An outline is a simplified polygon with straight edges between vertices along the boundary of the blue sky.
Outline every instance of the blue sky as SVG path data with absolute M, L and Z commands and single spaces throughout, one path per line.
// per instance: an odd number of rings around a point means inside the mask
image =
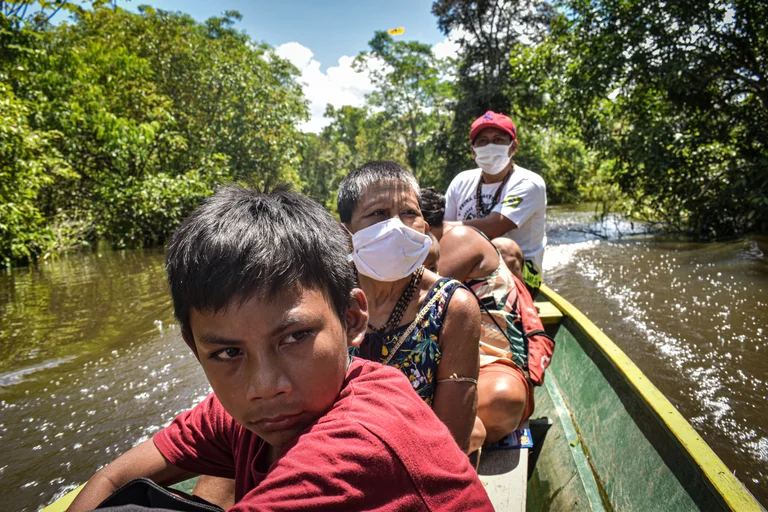
M 274 1 L 252 0 L 227 0 L 223 1 L 207 0 L 118 0 L 118 6 L 135 11 L 139 5 L 146 4 L 160 9 L 185 12 L 202 21 L 209 17 L 218 15 L 225 10 L 237 10 L 244 16 L 238 26 L 256 40 L 263 41 L 275 47 L 288 42 L 297 42 L 311 49 L 323 68 L 335 64 L 342 55 L 355 55 L 366 48 L 375 31 L 404 26 L 406 31 L 403 37 L 434 45 L 444 39 L 437 27 L 436 19 L 431 13 L 432 0 L 337 0 L 333 1 L 313 0 L 281 0 Z
M 289 60 L 299 69 L 305 95 L 309 102 L 311 120 L 299 127 L 305 131 L 317 132 L 329 122 L 322 117 L 328 103 L 338 108 L 343 105 L 361 106 L 367 93 L 373 89 L 367 74 L 356 73 L 352 67 L 353 58 L 368 48 L 367 44 L 377 30 L 404 27 L 406 32 L 400 36 L 405 40 L 415 40 L 432 45 L 436 55 L 443 57 L 456 54 L 457 45 L 438 31 L 436 19 L 431 13 L 432 0 L 279 0 L 275 1 L 251 0 L 118 0 L 118 6 L 133 11 L 146 4 L 158 9 L 185 12 L 200 22 L 227 9 L 238 11 L 244 16 L 237 28 L 246 32 L 253 40 L 265 42 L 275 48 L 277 54 Z

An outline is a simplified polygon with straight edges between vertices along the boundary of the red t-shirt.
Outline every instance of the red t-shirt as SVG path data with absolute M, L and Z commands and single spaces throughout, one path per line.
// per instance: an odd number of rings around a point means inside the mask
M 462 510 L 494 510 L 467 456 L 458 447 L 447 428 L 413 390 L 409 382 L 399 370 L 356 358 L 351 364 L 337 400 L 331 410 L 286 446 L 280 458 L 273 463 L 265 473 L 258 471 L 266 465 L 266 451 L 260 438 L 234 421 L 213 394 L 193 409 L 180 415 L 167 427 L 154 436 L 154 444 L 170 463 L 186 471 L 235 479 L 235 504 L 231 511 L 260 510 Z

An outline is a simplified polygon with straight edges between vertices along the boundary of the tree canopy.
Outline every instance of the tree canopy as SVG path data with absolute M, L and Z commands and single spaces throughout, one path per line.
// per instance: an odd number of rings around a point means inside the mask
M 613 179 L 646 215 L 659 217 L 671 226 L 707 237 L 724 237 L 768 229 L 768 7 L 764 2 L 676 0 L 661 3 L 644 1 L 567 0 L 552 40 L 566 64 L 561 68 L 558 106 L 574 124 L 578 125 L 584 140 L 612 162 Z
M 242 180 L 264 188 L 281 181 L 298 183 L 299 153 L 297 123 L 307 117 L 307 107 L 293 66 L 266 47 L 231 28 L 240 15 L 231 11 L 200 24 L 188 16 L 145 7 L 137 14 L 96 5 L 92 10 L 73 9 L 74 22 L 55 26 L 39 21 L 47 6 L 44 2 L 30 20 L 18 17 L 24 10 L 6 11 L 0 17 L 3 57 L 0 66 L 0 175 L 4 176 L 0 199 L 0 258 L 7 262 L 32 258 L 103 239 L 118 247 L 161 244 L 189 211 L 222 181 Z
M 200 23 L 186 15 L 144 7 L 132 14 L 105 0 L 92 0 L 87 9 L 69 0 L 0 2 L 0 259 L 5 264 L 29 261 L 103 240 L 118 248 L 161 244 L 190 210 L 222 183 L 239 180 L 263 189 L 287 180 L 334 211 L 337 185 L 346 173 L 370 160 L 393 160 L 411 168 L 423 185 L 444 188 L 458 172 L 473 167 L 468 137 L 470 123 L 489 109 L 511 115 L 517 126 L 520 145 L 514 161 L 544 176 L 550 203 L 599 201 L 634 217 L 660 222 L 669 229 L 712 239 L 768 230 L 768 5 L 744 0 L 608 0 L 436 0 L 431 7 L 438 27 L 459 46 L 455 58 L 438 59 L 429 45 L 376 32 L 354 66 L 369 74 L 374 88 L 361 106 L 326 107 L 327 126 L 318 134 L 299 132 L 297 126 L 309 116 L 297 70 L 268 47 L 233 28 L 241 15 L 229 11 Z M 52 15 L 69 12 L 72 21 L 51 26 Z

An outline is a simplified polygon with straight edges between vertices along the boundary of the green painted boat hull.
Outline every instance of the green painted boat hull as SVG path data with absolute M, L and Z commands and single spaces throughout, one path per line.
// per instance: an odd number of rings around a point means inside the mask
M 661 394 L 610 340 L 559 296 L 545 286 L 542 299 L 561 308 L 562 317 L 548 323 L 547 329 L 556 341 L 556 349 L 543 386 L 536 389 L 536 409 L 533 415 L 535 449 L 529 469 L 527 507 L 528 511 L 561 510 L 671 510 L 675 511 L 716 510 L 764 510 Z

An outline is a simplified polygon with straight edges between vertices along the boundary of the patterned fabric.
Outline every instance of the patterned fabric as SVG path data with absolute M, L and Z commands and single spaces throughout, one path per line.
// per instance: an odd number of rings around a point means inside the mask
M 518 291 L 513 275 L 503 262 L 498 250 L 499 258 L 499 265 L 490 275 L 465 281 L 465 285 L 472 290 L 485 308 L 481 307 L 481 342 L 491 345 L 512 354 L 512 359 L 522 370 L 527 367 L 527 350 L 518 305 Z M 484 366 L 502 358 L 481 346 L 480 363 Z M 486 309 L 492 313 L 495 320 L 491 319 Z M 499 327 L 506 330 L 506 336 L 500 331 Z M 481 231 L 477 230 L 484 237 L 488 239 Z
M 463 285 L 449 278 L 442 278 L 433 285 L 423 302 L 422 307 L 428 303 L 436 293 L 441 295 L 409 337 L 396 352 L 389 365 L 401 370 L 410 380 L 415 391 L 428 405 L 432 405 L 437 379 L 437 370 L 441 357 L 439 338 L 445 315 L 451 298 L 456 289 Z M 359 348 L 350 347 L 350 355 L 380 362 L 384 361 L 397 344 L 401 336 L 409 328 L 407 324 L 385 333 L 367 333 Z

